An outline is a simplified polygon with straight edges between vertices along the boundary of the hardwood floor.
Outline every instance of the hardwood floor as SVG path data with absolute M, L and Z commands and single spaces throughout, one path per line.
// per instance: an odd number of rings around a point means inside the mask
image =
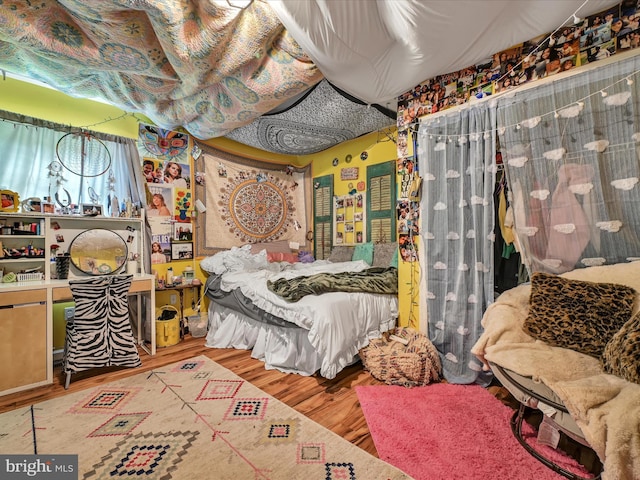
M 199 355 L 205 355 L 286 404 L 368 452 L 377 457 L 377 453 L 354 389 L 355 385 L 384 385 L 362 369 L 361 362 L 348 367 L 338 374 L 336 378 L 329 380 L 317 376 L 305 377 L 295 374 L 287 374 L 274 370 L 265 370 L 263 363 L 251 358 L 249 351 L 230 349 L 212 349 L 204 346 L 205 338 L 193 338 L 188 334 L 183 341 L 176 345 L 159 349 L 154 357 L 141 352 L 142 366 L 134 369 L 112 368 L 97 369 L 73 375 L 69 389 L 64 391 L 64 375 L 59 367 L 54 368 L 54 384 L 0 397 L 0 413 L 109 382 L 117 378 L 123 378 Z

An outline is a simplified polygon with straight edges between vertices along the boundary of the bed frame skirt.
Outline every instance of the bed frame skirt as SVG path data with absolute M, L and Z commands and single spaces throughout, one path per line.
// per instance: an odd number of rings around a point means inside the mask
M 212 348 L 230 348 L 252 350 L 251 357 L 264 362 L 266 369 L 275 369 L 287 373 L 295 373 L 305 376 L 314 375 L 321 367 L 322 359 L 309 341 L 307 330 L 292 324 L 286 327 L 260 321 L 226 307 L 218 304 L 214 301 L 210 301 L 208 311 L 209 327 L 205 345 Z M 358 360 L 357 354 L 352 363 Z

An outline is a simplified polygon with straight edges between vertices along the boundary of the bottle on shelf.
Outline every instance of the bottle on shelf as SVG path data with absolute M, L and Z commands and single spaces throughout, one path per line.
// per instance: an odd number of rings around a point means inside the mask
M 174 268 L 170 267 L 167 269 L 166 280 L 166 284 L 168 285 L 172 285 L 174 281 L 173 269 Z

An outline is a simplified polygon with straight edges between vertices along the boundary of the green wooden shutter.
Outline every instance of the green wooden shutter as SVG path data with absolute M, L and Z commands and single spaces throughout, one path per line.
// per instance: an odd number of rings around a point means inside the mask
M 374 165 L 367 167 L 368 202 L 367 203 L 367 241 L 371 241 L 375 243 L 384 243 L 396 241 L 396 214 L 395 210 L 396 196 L 396 161 L 391 161 Z
M 319 177 L 313 179 L 314 193 L 314 254 L 315 258 L 319 260 L 328 258 L 331 254 L 332 242 L 332 229 L 333 221 L 332 217 L 333 201 L 333 175 L 328 175 Z

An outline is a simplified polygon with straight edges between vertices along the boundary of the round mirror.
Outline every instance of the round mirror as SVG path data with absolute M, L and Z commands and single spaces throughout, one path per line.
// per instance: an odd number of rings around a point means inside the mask
M 81 233 L 73 239 L 69 248 L 69 252 L 72 264 L 83 273 L 94 275 L 106 275 L 116 273 L 126 262 L 128 254 L 128 250 L 126 242 L 116 233 L 110 230 L 104 229 L 89 229 Z

